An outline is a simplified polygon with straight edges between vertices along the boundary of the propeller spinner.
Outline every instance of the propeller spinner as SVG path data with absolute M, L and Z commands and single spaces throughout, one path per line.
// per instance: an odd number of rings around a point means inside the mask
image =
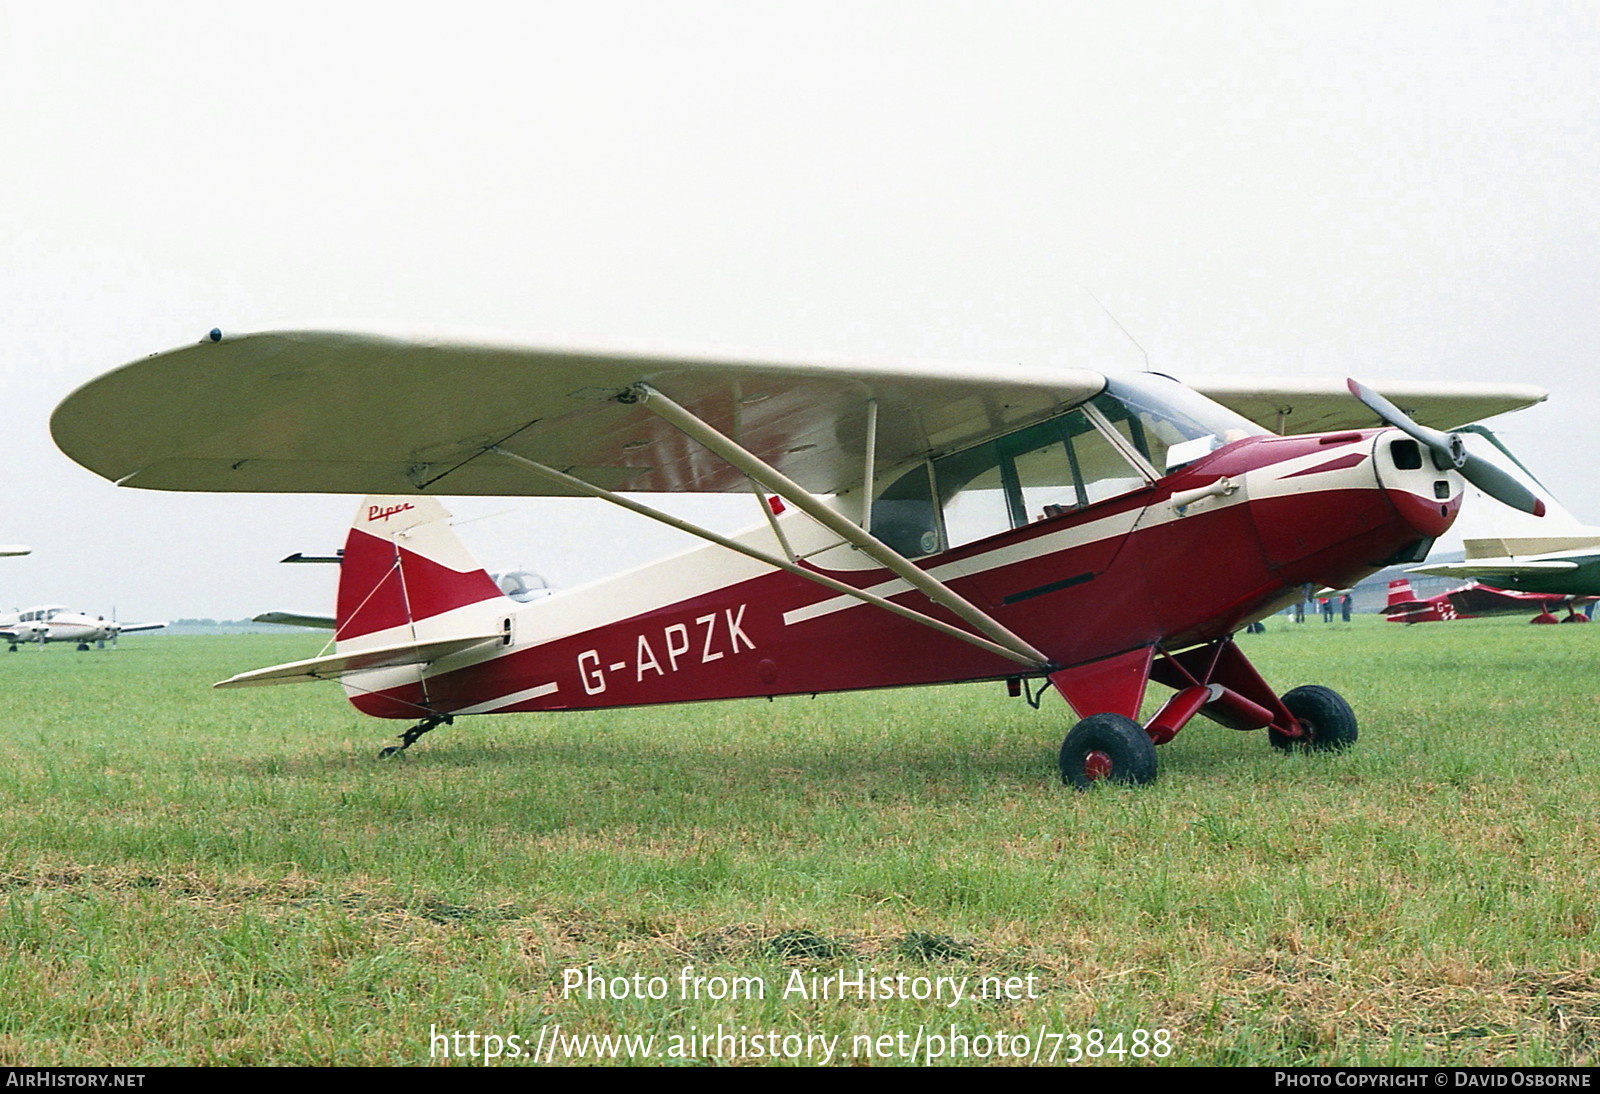
M 1420 425 L 1381 395 L 1353 379 L 1347 379 L 1350 392 L 1386 423 L 1399 429 L 1431 451 L 1438 465 L 1455 469 L 1471 484 L 1495 499 L 1518 510 L 1542 517 L 1545 512 L 1544 502 L 1511 475 L 1489 461 L 1468 451 L 1461 436 Z

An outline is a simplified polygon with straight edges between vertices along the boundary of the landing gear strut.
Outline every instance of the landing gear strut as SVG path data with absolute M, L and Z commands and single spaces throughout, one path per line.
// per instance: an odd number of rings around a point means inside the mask
M 1156 778 L 1156 746 L 1171 740 L 1197 714 L 1235 730 L 1267 729 L 1272 745 L 1281 750 L 1339 751 L 1356 742 L 1357 720 L 1346 702 L 1330 689 L 1310 684 L 1278 697 L 1229 636 L 1176 653 L 1149 647 L 1053 673 L 1050 680 L 1078 712 L 1091 711 L 1065 738 L 1059 756 L 1062 781 L 1081 790 L 1103 781 L 1142 785 Z M 1174 694 L 1143 724 L 1136 720 L 1149 680 L 1174 688 Z
M 422 736 L 441 724 L 453 724 L 453 718 L 449 715 L 442 714 L 429 716 L 410 728 L 400 736 L 401 744 L 397 746 L 387 746 L 378 753 L 380 759 L 388 758 L 406 750 Z

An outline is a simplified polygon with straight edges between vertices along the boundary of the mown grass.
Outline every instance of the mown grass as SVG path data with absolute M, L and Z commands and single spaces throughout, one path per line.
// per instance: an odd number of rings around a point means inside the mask
M 1600 949 L 1596 945 L 1598 627 L 1533 627 L 1508 619 L 1403 628 L 1367 618 L 1352 624 L 1284 624 L 1243 640 L 1265 674 L 1283 688 L 1316 681 L 1341 690 L 1361 717 L 1361 742 L 1347 755 L 1280 756 L 1263 739 L 1198 722 L 1161 751 L 1162 777 L 1151 788 L 1071 793 L 1054 776 L 1054 749 L 1072 719 L 1051 695 L 1037 713 L 993 685 L 565 715 L 467 719 L 437 731 L 397 762 L 373 758 L 399 724 L 360 718 L 331 685 L 213 693 L 206 684 L 241 669 L 316 653 L 316 637 L 140 638 L 102 654 L 53 647 L 0 658 L 10 713 L 0 766 L 0 1064 L 430 1063 L 430 1030 L 530 1036 L 558 1022 L 566 1033 L 672 1034 L 726 1028 L 851 1036 L 931 1029 L 1037 1034 L 1168 1029 L 1179 1064 L 1593 1064 L 1600 1053 Z M 788 974 L 860 969 L 933 976 L 1032 976 L 1038 998 L 962 1003 L 781 998 Z M 664 976 L 667 1000 L 563 998 L 563 969 L 593 967 L 608 976 Z M 680 999 L 683 967 L 698 975 L 764 977 L 767 999 Z

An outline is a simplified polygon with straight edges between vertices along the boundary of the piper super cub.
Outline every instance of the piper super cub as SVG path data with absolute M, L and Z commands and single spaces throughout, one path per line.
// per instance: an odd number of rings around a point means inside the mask
M 363 493 L 341 562 L 333 653 L 232 677 L 219 688 L 338 678 L 357 709 L 383 718 L 416 719 L 390 754 L 458 715 L 593 708 L 980 680 L 1048 681 L 1080 715 L 1058 754 L 1064 782 L 1148 782 L 1156 774 L 1156 750 L 1199 713 L 1232 729 L 1264 729 L 1277 748 L 1341 749 L 1356 739 L 1356 718 L 1336 692 L 1313 684 L 1279 695 L 1253 668 L 1231 636 L 1299 598 L 1307 583 L 1344 588 L 1386 565 L 1421 559 L 1459 511 L 1463 477 L 1508 504 L 1536 513 L 1542 506 L 1522 485 L 1439 429 L 1534 403 L 1546 393 L 1523 385 L 1382 383 L 1410 414 L 1357 383 L 1197 381 L 1079 369 L 883 361 L 838 363 L 658 351 L 532 348 L 510 343 L 306 331 L 227 336 L 215 331 L 199 343 L 137 361 L 86 384 L 57 407 L 51 430 L 65 453 L 116 484 L 158 490 Z M 591 496 L 706 538 L 712 545 L 528 604 L 506 598 L 458 540 L 436 495 Z M 725 537 L 646 504 L 640 494 L 750 491 L 755 526 Z M 1149 680 L 1174 690 L 1152 716 L 1138 721 Z

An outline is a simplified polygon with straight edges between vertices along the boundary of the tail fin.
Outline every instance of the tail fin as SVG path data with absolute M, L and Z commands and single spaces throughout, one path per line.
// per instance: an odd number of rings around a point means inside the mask
M 360 639 L 359 646 L 437 637 L 437 628 L 417 625 L 467 606 L 502 597 L 500 589 L 460 541 L 449 525 L 449 513 L 433 498 L 418 496 L 374 496 L 365 498 L 355 514 L 342 557 L 336 607 L 336 641 L 340 644 Z
M 1385 608 L 1385 614 L 1388 621 L 1409 624 L 1424 622 L 1435 622 L 1455 618 L 1454 608 L 1448 599 L 1420 600 L 1406 578 L 1390 581 L 1388 598 Z
M 1418 604 L 1418 600 L 1411 587 L 1409 580 L 1404 578 L 1390 581 L 1388 587 L 1388 597 L 1385 609 L 1386 613 L 1405 606 Z

